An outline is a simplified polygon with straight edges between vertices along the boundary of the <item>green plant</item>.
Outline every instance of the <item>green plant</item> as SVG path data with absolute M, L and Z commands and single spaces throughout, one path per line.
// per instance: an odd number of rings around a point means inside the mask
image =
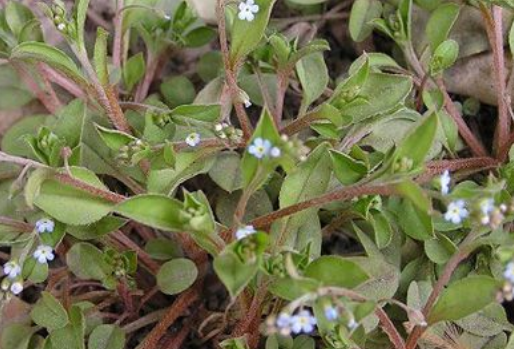
M 349 31 L 354 41 L 365 41 L 376 31 L 400 53 L 393 57 L 379 52 L 364 53 L 352 63 L 342 80 L 334 81 L 324 55 L 331 47 L 325 39 L 291 37 L 272 16 L 276 0 L 216 1 L 217 30 L 201 21 L 187 2 L 176 2 L 172 12 L 161 1 L 117 0 L 111 42 L 107 31 L 99 27 L 91 46 L 86 28 L 89 0 L 77 0 L 71 12 L 61 0 L 40 7 L 68 45 L 60 48 L 46 42 L 37 16 L 20 1 L 8 1 L 0 11 L 0 76 L 20 77 L 26 86 L 0 84 L 0 92 L 17 97 L 10 107 L 17 108 L 35 97 L 48 112 L 24 117 L 3 136 L 0 154 L 0 245 L 5 246 L 0 305 L 4 308 L 16 296 L 27 296 L 30 318 L 2 328 L 1 348 L 83 348 L 96 349 L 180 347 L 191 331 L 198 331 L 204 343 L 219 343 L 222 348 L 385 348 L 406 349 L 439 347 L 511 348 L 507 333 L 513 330 L 499 301 L 514 298 L 514 244 L 512 239 L 514 162 L 510 80 L 506 71 L 502 25 L 503 13 L 512 9 L 512 2 L 478 0 L 463 4 L 450 1 L 395 1 L 359 0 L 332 5 L 328 0 L 290 0 L 286 5 L 308 15 L 299 19 L 344 19 L 350 4 Z M 463 7 L 474 8 L 482 15 L 492 52 L 498 106 L 494 133 L 473 131 L 461 110 L 478 115 L 478 107 L 469 99 L 461 109 L 445 87 L 444 74 L 459 60 L 459 42 L 450 35 Z M 220 50 L 203 55 L 194 73 L 163 76 L 162 66 L 176 53 L 210 44 L 218 36 Z M 341 255 L 321 246 L 339 233 L 359 245 L 359 255 Z M 413 8 L 429 12 L 422 43 L 418 46 L 412 28 Z M 213 292 L 219 300 L 213 310 L 207 301 Z M 479 137 L 492 139 L 490 150 Z M 513 51 L 514 30 L 508 40 Z M 198 305 L 199 313 L 187 312 Z

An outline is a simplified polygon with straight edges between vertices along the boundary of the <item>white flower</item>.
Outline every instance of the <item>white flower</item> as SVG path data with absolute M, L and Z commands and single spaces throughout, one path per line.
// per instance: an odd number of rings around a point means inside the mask
M 166 21 L 170 21 L 171 20 L 171 16 L 167 14 L 166 15 L 165 13 L 164 18 Z
M 255 228 L 251 225 L 247 225 L 247 226 L 239 228 L 236 232 L 236 238 L 239 240 L 243 239 L 255 233 L 257 233 L 256 232 Z
M 238 16 L 240 20 L 245 20 L 250 22 L 254 20 L 255 16 L 259 11 L 259 7 L 257 4 L 256 5 L 254 0 L 246 0 L 245 2 L 241 2 L 239 5 L 239 11 Z
M 509 282 L 514 284 L 514 262 L 509 262 L 507 265 L 503 274 L 504 278 L 509 281 Z
M 441 192 L 443 195 L 447 195 L 449 192 L 449 187 L 451 180 L 450 174 L 448 170 L 446 170 L 440 177 Z
M 357 322 L 356 322 L 354 318 L 352 318 L 348 321 L 347 325 L 348 329 L 352 330 L 351 331 L 355 330 L 359 326 Z
M 244 100 L 245 109 L 246 108 L 248 108 L 252 106 L 252 104 L 250 100 L 248 99 Z
M 281 149 L 277 147 L 272 147 L 270 151 L 270 156 L 274 158 L 277 158 L 281 156 Z
M 60 23 L 57 25 L 57 29 L 62 32 L 66 29 L 66 24 L 64 23 Z
M 10 261 L 3 266 L 3 272 L 7 277 L 11 279 L 15 279 L 17 277 L 21 274 L 21 267 L 14 261 Z
M 324 313 L 327 320 L 332 321 L 336 321 L 339 315 L 336 307 L 329 305 L 324 308 Z
M 291 324 L 291 328 L 293 333 L 297 334 L 302 333 L 309 333 L 313 331 L 315 326 L 317 322 L 315 317 L 313 317 L 309 311 L 303 310 L 296 315 L 292 317 Z
M 11 293 L 15 295 L 16 295 L 20 294 L 23 290 L 23 284 L 20 282 L 15 282 L 11 284 L 10 289 Z
M 52 247 L 51 247 L 47 245 L 41 245 L 36 248 L 36 249 L 33 254 L 33 256 L 39 263 L 44 264 L 48 262 L 53 260 L 55 256 L 54 256 Z
M 464 200 L 456 200 L 458 201 L 451 202 L 448 206 L 447 211 L 444 216 L 445 220 L 451 222 L 455 224 L 459 224 L 463 221 L 462 220 L 468 217 L 469 213 L 465 206 L 466 206 L 466 204 Z
M 197 133 L 191 133 L 186 137 L 185 141 L 189 146 L 194 147 L 195 147 L 200 143 L 201 139 L 199 134 Z
M 55 228 L 55 222 L 49 219 L 40 219 L 35 223 L 36 231 L 41 234 L 42 233 L 47 233 L 45 232 L 51 233 L 53 232 Z
M 489 199 L 485 199 L 480 202 L 480 209 L 481 211 L 484 215 L 488 215 L 494 211 L 494 199 L 490 198 Z
M 269 154 L 270 150 L 272 146 L 270 141 L 257 137 L 249 147 L 248 150 L 249 153 L 259 159 L 261 159 Z

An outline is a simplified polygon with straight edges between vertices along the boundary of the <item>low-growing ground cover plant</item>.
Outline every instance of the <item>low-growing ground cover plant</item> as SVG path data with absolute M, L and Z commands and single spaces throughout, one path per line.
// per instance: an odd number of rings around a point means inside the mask
M 38 112 L 27 112 L 2 135 L 0 155 L 0 348 L 10 349 L 226 348 L 230 349 L 449 348 L 514 348 L 509 318 L 514 292 L 514 241 L 511 232 L 514 215 L 514 139 L 512 102 L 513 74 L 508 70 L 514 49 L 513 1 L 377 0 L 334 1 L 322 0 L 205 0 L 199 1 L 119 0 L 103 3 L 113 14 L 102 14 L 94 1 L 1 1 L 0 17 L 0 109 L 17 109 L 31 102 Z M 486 60 L 492 84 L 482 102 L 451 93 L 462 61 L 480 53 Z M 351 37 L 355 58 L 343 58 L 345 48 L 334 33 L 341 29 Z

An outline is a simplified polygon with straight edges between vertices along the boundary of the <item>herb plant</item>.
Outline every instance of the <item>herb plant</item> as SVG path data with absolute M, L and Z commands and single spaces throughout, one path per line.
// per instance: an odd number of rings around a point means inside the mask
M 514 30 L 507 30 L 514 6 L 512 0 L 366 0 L 344 1 L 314 0 L 205 0 L 199 1 L 115 0 L 112 22 L 95 20 L 89 0 L 41 2 L 36 8 L 22 1 L 2 0 L 0 12 L 0 109 L 17 109 L 30 102 L 39 106 L 38 114 L 27 113 L 2 136 L 0 156 L 0 257 L 3 266 L 0 282 L 0 348 L 9 349 L 225 348 L 229 349 L 398 348 L 514 348 L 507 312 L 514 297 L 514 242 L 511 232 L 514 215 L 514 145 L 511 58 L 504 48 L 514 50 Z M 449 94 L 448 71 L 462 60 L 460 48 L 475 39 L 454 30 L 466 11 L 483 19 L 479 30 L 487 36 L 496 107 L 483 108 L 477 100 Z M 322 34 L 297 34 L 296 22 L 345 23 L 354 42 L 380 41 L 385 49 L 361 54 L 338 76 L 329 68 L 337 43 Z M 182 54 L 194 56 L 193 69 L 172 60 Z M 487 127 L 477 123 L 478 114 L 487 118 Z M 170 73 L 166 68 L 171 60 L 179 67 Z

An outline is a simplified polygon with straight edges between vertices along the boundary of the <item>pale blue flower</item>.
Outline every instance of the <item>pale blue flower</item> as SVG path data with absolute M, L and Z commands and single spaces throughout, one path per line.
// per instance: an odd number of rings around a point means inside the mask
M 236 238 L 239 240 L 241 240 L 251 235 L 256 233 L 256 232 L 255 228 L 251 225 L 247 225 L 238 229 L 236 232 Z
M 55 224 L 54 221 L 44 218 L 46 219 L 41 219 L 39 220 L 35 223 L 36 231 L 41 234 L 42 233 L 47 233 L 45 232 L 51 233 L 53 232 L 55 228 Z
M 200 143 L 201 139 L 200 134 L 196 133 L 191 133 L 186 137 L 185 142 L 191 147 L 195 147 Z
M 270 152 L 270 156 L 273 158 L 277 158 L 281 156 L 281 149 L 275 146 L 271 148 Z
M 509 262 L 507 265 L 503 274 L 504 278 L 510 282 L 510 283 L 514 284 L 514 262 Z
M 469 213 L 467 209 L 466 208 L 466 204 L 464 200 L 456 200 L 458 201 L 451 202 L 448 206 L 447 211 L 444 216 L 445 220 L 451 222 L 455 224 L 460 224 L 463 220 L 464 219 L 468 217 Z
M 23 286 L 22 282 L 15 282 L 11 284 L 10 289 L 11 293 L 15 295 L 16 295 L 20 294 L 23 290 Z
M 3 266 L 3 273 L 10 279 L 14 279 L 18 277 L 21 273 L 21 269 L 20 265 L 16 262 L 14 261 L 10 261 Z
M 47 245 L 41 245 L 36 248 L 36 249 L 33 254 L 33 257 L 41 264 L 45 264 L 49 261 L 51 261 L 55 258 L 52 247 Z
M 240 2 L 238 9 L 239 8 L 238 18 L 241 20 L 245 20 L 249 22 L 253 21 L 255 19 L 255 15 L 259 12 L 259 7 L 255 2 L 254 0 L 248 0 Z
M 292 317 L 291 324 L 291 328 L 292 332 L 296 334 L 303 333 L 307 334 L 313 332 L 314 328 L 317 323 L 316 318 L 307 310 L 302 310 L 296 315 Z
M 338 318 L 339 314 L 337 308 L 331 305 L 329 305 L 324 308 L 324 313 L 327 320 L 332 321 L 336 321 Z
M 249 147 L 248 150 L 249 153 L 259 159 L 261 159 L 269 154 L 270 150 L 272 146 L 270 141 L 257 137 Z

